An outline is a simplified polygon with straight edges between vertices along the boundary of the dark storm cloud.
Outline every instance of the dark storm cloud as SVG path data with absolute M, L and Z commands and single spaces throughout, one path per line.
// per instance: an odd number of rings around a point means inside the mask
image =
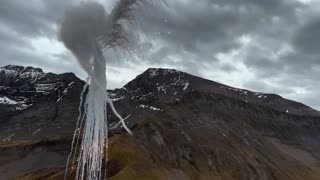
M 276 61 L 272 61 L 267 59 L 262 62 L 267 63 L 273 63 L 274 65 L 264 69 L 268 71 L 274 72 L 272 74 L 280 73 L 283 76 L 280 76 L 281 82 L 284 86 L 287 85 L 287 87 L 307 87 L 312 85 L 312 90 L 315 94 L 320 87 L 319 82 L 320 66 L 320 38 L 319 33 L 320 27 L 320 16 L 314 16 L 309 19 L 305 19 L 303 25 L 298 25 L 293 29 L 292 29 L 289 37 L 288 42 L 292 47 L 292 51 L 291 51 L 280 56 Z M 267 67 L 266 65 L 261 67 Z M 319 107 L 319 102 L 317 106 Z
M 227 1 L 209 0 L 202 0 L 195 3 L 193 1 L 169 2 L 169 8 L 159 8 L 153 11 L 147 16 L 142 16 L 141 20 L 143 29 L 148 34 L 154 34 L 162 40 L 166 49 L 166 54 L 179 52 L 186 51 L 196 54 L 203 61 L 211 61 L 215 60 L 212 56 L 216 53 L 227 52 L 240 46 L 239 42 L 235 40 L 241 36 L 247 34 L 267 36 L 271 38 L 277 38 L 287 32 L 283 31 L 295 22 L 295 10 L 301 5 L 291 1 L 273 0 L 269 1 L 255 0 L 231 0 Z M 277 18 L 283 23 L 276 27 L 269 26 Z M 160 55 L 159 57 L 153 60 L 157 61 L 166 60 L 164 56 Z M 157 54 L 161 54 L 162 48 Z
M 58 0 L 41 1 L 37 0 L 24 1 L 18 0 L 2 0 L 0 3 L 0 21 L 2 26 L 7 26 L 13 31 L 25 36 L 38 36 L 42 35 L 51 36 L 56 35 L 52 27 L 57 21 L 61 14 L 63 14 L 65 8 L 71 5 L 70 2 L 72 1 Z
M 244 34 L 255 33 L 261 32 L 270 35 L 274 31 L 267 32 L 266 27 L 274 15 L 285 20 L 294 19 L 294 15 L 295 9 L 299 4 L 283 0 L 230 0 L 226 1 L 216 0 L 201 0 L 196 3 L 193 1 L 186 1 L 168 2 L 168 8 L 158 8 L 142 12 L 140 20 L 143 26 L 142 30 L 148 34 L 153 34 L 163 42 L 166 47 L 166 54 L 175 54 L 178 52 L 187 51 L 197 55 L 198 60 L 205 61 L 215 61 L 214 54 L 221 52 L 227 52 L 240 46 L 236 38 Z M 62 15 L 66 7 L 70 6 L 70 1 L 59 0 L 51 1 L 31 1 L 27 3 L 22 3 L 18 0 L 6 0 L 0 2 L 0 16 L 1 22 L 12 30 L 17 32 L 24 36 L 34 36 L 47 35 L 55 37 L 55 33 L 52 27 Z M 152 60 L 157 61 L 165 61 L 163 54 L 163 47 L 157 53 L 159 57 L 152 56 Z
M 320 38 L 319 34 L 320 28 L 320 17 L 318 17 L 313 19 L 308 22 L 296 32 L 296 35 L 293 40 L 293 44 L 297 51 L 301 52 L 299 53 L 316 54 L 320 54 L 319 47 Z
M 318 95 L 319 84 L 318 78 L 320 71 L 320 37 L 318 33 L 320 26 L 320 16 L 316 11 L 308 12 L 313 4 L 305 5 L 294 0 L 175 0 L 167 0 L 168 6 L 161 6 L 154 8 L 147 8 L 137 12 L 139 25 L 138 34 L 142 32 L 148 36 L 130 37 L 134 44 L 139 44 L 140 57 L 133 63 L 151 66 L 163 66 L 177 68 L 196 75 L 206 76 L 208 69 L 214 72 L 219 71 L 223 77 L 238 73 L 243 77 L 240 81 L 244 88 L 251 88 L 255 90 L 277 93 L 293 97 L 315 107 L 320 108 L 320 103 L 310 97 Z M 0 5 L 0 43 L 1 65 L 8 63 L 22 64 L 26 62 L 53 69 L 60 60 L 72 58 L 71 54 L 54 54 L 51 58 L 34 55 L 30 40 L 39 37 L 56 38 L 56 33 L 54 27 L 56 23 L 62 16 L 65 9 L 71 5 L 72 1 L 60 0 L 32 0 L 28 1 L 14 0 L 1 0 Z M 303 95 L 295 94 L 297 88 L 304 88 L 307 93 Z M 63 71 L 78 71 L 69 65 Z M 249 40 L 247 44 L 239 39 L 247 36 Z M 113 69 L 119 67 L 119 63 L 111 62 Z M 120 59 L 113 54 L 110 59 Z M 225 83 L 223 78 L 218 81 Z M 235 54 L 230 59 L 229 54 Z
M 27 47 L 29 43 L 27 41 L 24 37 L 20 37 L 19 38 L 20 34 L 15 33 L 9 30 L 10 29 L 5 29 L 0 27 L 0 45 L 1 49 L 5 47 L 11 46 L 22 46 Z M 2 47 L 3 45 L 4 47 Z
M 35 53 L 36 50 L 31 41 L 40 38 L 58 39 L 55 28 L 56 24 L 62 16 L 65 9 L 71 5 L 71 1 L 59 0 L 51 0 L 47 1 L 43 0 L 32 0 L 28 1 L 14 0 L 2 0 L 0 3 L 0 58 L 1 56 L 0 64 L 1 66 L 10 64 L 25 65 L 38 66 L 42 67 L 46 70 L 53 70 L 57 69 L 58 71 L 63 72 L 63 68 L 58 68 L 62 61 L 62 60 L 56 57 L 49 57 Z M 51 47 L 43 47 L 44 49 Z M 66 65 L 66 70 L 69 65 Z

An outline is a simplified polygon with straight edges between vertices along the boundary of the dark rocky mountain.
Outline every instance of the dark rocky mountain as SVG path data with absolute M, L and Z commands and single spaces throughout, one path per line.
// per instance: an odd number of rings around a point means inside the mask
M 320 112 L 298 102 L 291 101 L 274 94 L 260 93 L 228 86 L 170 69 L 149 69 L 140 75 L 120 89 L 107 90 L 119 112 L 134 132 L 134 136 L 130 137 L 123 131 L 120 123 L 109 109 L 108 113 L 110 130 L 111 128 L 108 172 L 109 180 L 126 179 L 270 179 L 318 179 L 320 175 Z M 62 179 L 65 162 L 70 150 L 72 136 L 78 113 L 79 99 L 84 82 L 71 73 L 61 74 L 45 73 L 38 68 L 15 66 L 0 67 L 0 179 Z

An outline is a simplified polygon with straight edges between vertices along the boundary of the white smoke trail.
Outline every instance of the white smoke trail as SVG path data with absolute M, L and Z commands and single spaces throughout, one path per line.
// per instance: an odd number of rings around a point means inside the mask
M 67 177 L 67 169 L 69 165 L 69 162 L 73 152 L 74 145 L 75 140 L 77 140 L 75 149 L 74 151 L 75 151 L 72 164 L 74 164 L 75 155 L 77 150 L 78 143 L 81 129 L 83 120 L 85 116 L 85 114 L 82 115 L 82 110 L 83 98 L 84 94 L 88 87 L 88 83 L 86 83 L 83 88 L 82 93 L 81 91 L 80 97 L 79 112 L 78 121 L 77 119 L 76 127 L 74 133 L 72 142 L 71 147 L 71 151 L 67 159 L 66 168 L 64 178 L 65 180 Z M 85 110 L 84 112 L 86 112 Z
M 94 62 L 90 80 L 90 84 L 86 102 L 87 107 L 86 111 L 85 123 L 83 132 L 78 164 L 77 168 L 76 179 L 83 179 L 86 175 L 86 179 L 101 179 L 101 173 L 103 158 L 105 155 L 105 148 L 107 147 L 108 125 L 106 119 L 106 100 L 100 97 L 105 97 L 106 91 L 104 88 L 100 88 L 101 86 L 105 87 L 106 85 L 105 68 L 106 70 L 106 62 L 103 56 L 100 48 L 97 42 L 94 42 L 92 46 L 94 50 Z
M 102 178 L 102 173 L 103 159 L 107 160 L 108 136 L 107 106 L 107 102 L 109 103 L 112 111 L 120 120 L 125 130 L 132 135 L 132 131 L 127 127 L 124 120 L 116 110 L 110 98 L 108 97 L 106 89 L 107 82 L 105 74 L 106 70 L 106 61 L 101 50 L 111 48 L 119 48 L 130 54 L 127 45 L 128 38 L 120 21 L 126 21 L 130 24 L 134 25 L 134 17 L 132 12 L 143 3 L 148 2 L 153 2 L 153 0 L 119 0 L 119 2 L 111 13 L 108 15 L 102 5 L 96 2 L 83 2 L 79 5 L 71 8 L 67 10 L 59 28 L 59 35 L 60 39 L 64 44 L 75 56 L 81 66 L 88 74 L 87 83 L 84 87 L 81 93 L 81 100 L 79 108 L 80 114 L 78 118 L 71 147 L 71 152 L 67 160 L 67 164 L 64 178 L 66 179 L 68 174 L 68 168 L 70 159 L 73 153 L 73 157 L 72 168 L 76 156 L 81 133 L 82 133 L 81 142 L 81 149 L 79 150 L 76 174 L 76 179 L 80 179 L 97 180 Z M 83 102 L 83 96 L 88 89 L 85 100 Z

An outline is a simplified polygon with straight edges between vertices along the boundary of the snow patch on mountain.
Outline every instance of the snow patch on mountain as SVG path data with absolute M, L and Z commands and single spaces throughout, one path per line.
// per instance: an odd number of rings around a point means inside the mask
M 18 101 L 11 99 L 6 96 L 2 96 L 4 97 L 0 97 L 0 104 L 4 105 L 8 105 L 12 107 L 14 107 L 15 110 L 22 110 L 26 109 L 33 104 L 28 104 L 24 101 Z
M 137 108 L 145 108 L 155 111 L 163 111 L 161 109 L 156 107 L 142 104 L 141 103 L 138 107 L 137 105 Z
M 125 98 L 126 97 L 113 92 L 108 92 L 108 95 L 110 99 L 114 102 L 121 100 Z
M 10 65 L 2 67 L 0 67 L 0 74 L 2 74 L 6 76 L 6 77 L 17 78 L 17 80 L 22 79 L 30 79 L 34 82 L 35 81 L 40 77 L 44 76 L 45 74 L 40 68 L 26 67 Z
M 34 104 L 19 104 L 16 108 L 16 110 L 20 110 L 20 111 L 24 110 L 33 105 Z
M 151 77 L 155 77 L 159 75 L 166 75 L 170 74 L 179 73 L 179 72 L 173 69 L 161 69 L 155 68 L 151 68 L 147 71 L 149 71 L 149 76 Z
M 224 86 L 220 86 L 220 88 L 229 90 L 230 91 L 238 92 L 240 95 L 247 95 L 250 93 L 246 90 L 245 90 L 237 88 L 230 87 Z
M 5 97 L 0 97 L 0 104 L 2 104 L 15 105 L 19 103 L 13 100 L 8 98 L 9 97 L 3 96 Z

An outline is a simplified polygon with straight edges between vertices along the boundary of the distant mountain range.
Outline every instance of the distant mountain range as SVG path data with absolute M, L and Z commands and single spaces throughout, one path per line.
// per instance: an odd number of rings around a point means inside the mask
M 111 130 L 108 171 L 108 175 L 110 180 L 127 179 L 170 179 L 174 180 L 197 179 L 318 179 L 320 175 L 320 112 L 300 103 L 289 100 L 275 94 L 268 94 L 235 88 L 171 69 L 162 69 L 150 68 L 127 84 L 123 88 L 107 91 L 116 107 L 134 133 L 133 138 L 125 134 L 117 118 L 108 110 L 109 124 Z M 0 179 L 8 179 L 16 177 L 20 179 L 62 179 L 63 167 L 70 149 L 72 135 L 78 115 L 79 98 L 84 82 L 71 73 L 59 74 L 45 73 L 39 68 L 16 66 L 11 65 L 0 68 Z

